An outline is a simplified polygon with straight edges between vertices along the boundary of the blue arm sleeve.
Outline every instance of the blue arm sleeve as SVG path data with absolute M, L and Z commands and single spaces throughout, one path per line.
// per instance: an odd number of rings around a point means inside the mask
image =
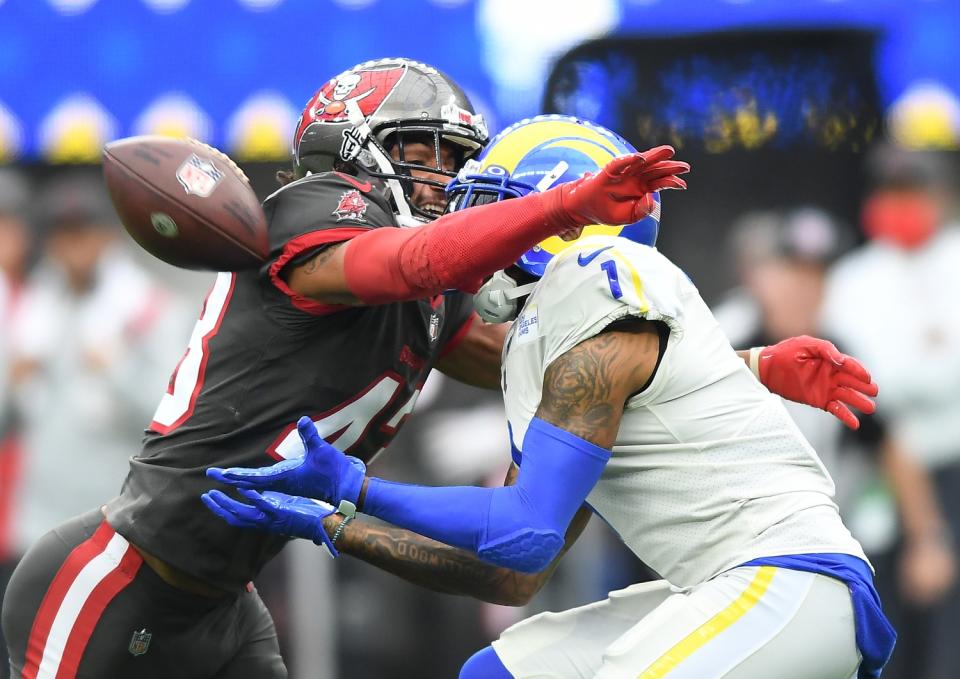
M 574 515 L 600 477 L 611 452 L 537 418 L 530 422 L 523 444 L 523 461 L 516 485 L 498 488 L 460 487 L 428 487 L 393 483 L 374 478 L 369 481 L 363 512 L 445 543 L 473 551 L 486 561 L 524 572 L 538 572 L 550 563 L 563 546 L 565 532 Z

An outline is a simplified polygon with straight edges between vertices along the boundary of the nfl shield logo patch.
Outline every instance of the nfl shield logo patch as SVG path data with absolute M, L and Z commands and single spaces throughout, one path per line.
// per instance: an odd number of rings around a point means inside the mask
M 203 198 L 209 197 L 224 175 L 223 171 L 217 168 L 211 161 L 201 158 L 195 154 L 191 155 L 178 169 L 176 175 L 178 180 L 184 188 L 186 193 L 196 195 Z
M 128 649 L 133 656 L 141 656 L 147 652 L 152 637 L 152 633 L 147 632 L 145 628 L 139 631 L 135 631 L 132 636 Z

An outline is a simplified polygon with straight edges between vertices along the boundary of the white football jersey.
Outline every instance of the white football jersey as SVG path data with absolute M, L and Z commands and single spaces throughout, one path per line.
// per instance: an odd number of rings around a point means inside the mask
M 676 587 L 693 586 L 722 571 L 757 558 L 804 553 L 844 553 L 866 558 L 842 522 L 832 498 L 835 485 L 812 448 L 799 432 L 779 400 L 761 385 L 734 351 L 688 276 L 655 249 L 609 235 L 586 238 L 553 259 L 508 334 L 503 357 L 503 390 L 513 444 L 520 453 L 527 428 L 539 405 L 545 369 L 555 360 L 577 344 L 597 334 L 615 320 L 633 316 L 666 322 L 670 332 L 666 349 L 651 385 L 627 402 L 610 461 L 587 501 L 638 557 Z

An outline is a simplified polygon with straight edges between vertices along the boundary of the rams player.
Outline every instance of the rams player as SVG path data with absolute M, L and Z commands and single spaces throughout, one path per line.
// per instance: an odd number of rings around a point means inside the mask
M 596 227 L 571 244 L 547 241 L 521 257 L 517 266 L 490 279 L 478 293 L 478 308 L 485 317 L 502 321 L 523 308 L 507 335 L 501 383 L 518 472 L 514 484 L 499 488 L 435 488 L 398 484 L 367 477 L 362 463 L 324 442 L 306 417 L 297 424 L 308 454 L 265 469 L 211 469 L 210 476 L 240 487 L 246 504 L 214 489 L 203 496 L 207 506 L 230 523 L 325 541 L 322 520 L 332 509 L 295 495 L 356 504 L 360 511 L 477 555 L 484 561 L 525 574 L 546 572 L 595 512 L 663 579 L 611 593 L 608 599 L 565 612 L 543 614 L 517 624 L 464 665 L 461 679 L 601 678 L 847 679 L 878 676 L 896 637 L 882 612 L 867 559 L 840 519 L 832 498 L 833 482 L 776 397 L 762 387 L 731 347 L 688 277 L 654 248 L 656 221 L 648 217 L 624 228 Z M 581 177 L 629 150 L 624 141 L 603 128 L 576 119 L 545 117 L 520 123 L 501 134 L 451 189 L 458 207 L 558 190 L 574 195 L 587 180 Z M 856 369 L 867 391 L 870 378 Z

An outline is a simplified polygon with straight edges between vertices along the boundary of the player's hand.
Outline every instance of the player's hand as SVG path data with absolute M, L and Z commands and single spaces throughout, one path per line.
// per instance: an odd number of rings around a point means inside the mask
M 542 194 L 549 199 L 550 208 L 559 207 L 571 227 L 598 224 L 620 225 L 634 223 L 654 211 L 655 203 L 652 192 L 665 189 L 686 189 L 686 183 L 679 175 L 689 171 L 690 165 L 681 161 L 673 161 L 674 149 L 669 146 L 660 146 L 641 153 L 636 153 L 613 159 L 596 173 L 561 185 Z M 547 208 L 552 217 L 554 209 Z
M 915 605 L 923 607 L 929 607 L 941 600 L 951 589 L 957 578 L 957 566 L 952 544 L 935 538 L 916 540 L 906 540 L 899 561 L 900 590 L 905 598 Z
M 296 426 L 306 453 L 301 457 L 285 460 L 271 466 L 256 468 L 237 467 L 224 469 L 211 466 L 207 471 L 207 476 L 227 484 L 246 489 L 267 489 L 295 495 L 325 500 L 337 506 L 344 499 L 356 504 L 365 478 L 365 465 L 357 458 L 345 455 L 320 437 L 310 417 L 301 417 Z
M 233 526 L 244 528 L 252 528 L 293 537 L 308 539 L 319 545 L 324 544 L 334 557 L 339 555 L 323 526 L 323 519 L 334 512 L 335 508 L 328 504 L 310 499 L 269 491 L 262 493 L 245 489 L 238 490 L 251 504 L 238 501 L 215 489 L 201 495 L 201 500 L 212 512 Z
M 850 406 L 868 415 L 876 411 L 876 406 L 872 398 L 878 394 L 878 387 L 872 380 L 867 370 L 855 359 L 842 353 L 829 341 L 807 336 L 798 336 L 761 349 L 758 361 L 758 379 L 772 392 L 786 399 L 813 406 L 831 413 L 851 429 L 859 429 L 860 423 Z

